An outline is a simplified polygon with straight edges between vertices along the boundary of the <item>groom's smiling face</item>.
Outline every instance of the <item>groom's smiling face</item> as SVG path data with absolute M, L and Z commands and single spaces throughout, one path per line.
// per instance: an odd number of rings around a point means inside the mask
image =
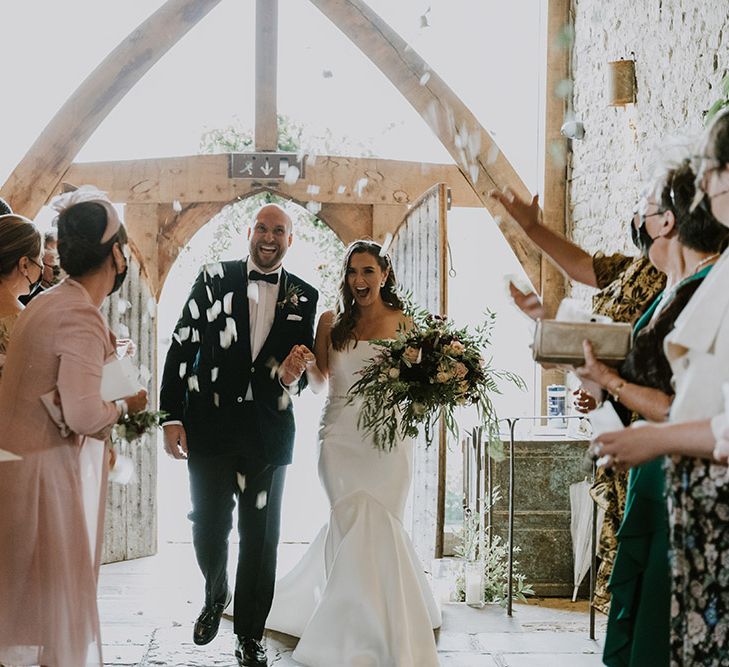
M 266 270 L 274 270 L 278 268 L 293 240 L 291 220 L 284 210 L 275 205 L 266 205 L 259 210 L 252 226 L 248 230 L 249 252 L 252 260 L 260 268 Z

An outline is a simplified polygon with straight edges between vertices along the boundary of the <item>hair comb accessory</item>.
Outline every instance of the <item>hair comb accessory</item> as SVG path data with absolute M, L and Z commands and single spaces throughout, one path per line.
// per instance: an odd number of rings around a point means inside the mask
M 73 206 L 83 203 L 96 203 L 104 207 L 107 214 L 107 220 L 106 227 L 100 240 L 101 244 L 108 243 L 119 230 L 121 225 L 121 221 L 115 208 L 105 193 L 90 185 L 82 185 L 75 189 L 67 191 L 57 197 L 52 201 L 51 206 L 59 215 Z M 64 190 L 74 187 L 64 183 Z

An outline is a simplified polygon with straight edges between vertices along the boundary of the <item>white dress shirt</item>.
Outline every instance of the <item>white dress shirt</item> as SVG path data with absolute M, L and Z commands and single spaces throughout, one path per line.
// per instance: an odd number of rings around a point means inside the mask
M 279 284 L 273 284 L 263 281 L 248 281 L 249 326 L 251 350 L 251 359 L 255 360 L 260 352 L 270 332 L 274 321 L 279 290 Z M 280 282 L 281 267 L 274 271 L 266 272 L 256 265 L 250 257 L 246 261 L 246 274 L 253 270 L 263 274 L 275 274 Z M 252 388 L 249 386 L 244 400 L 253 400 Z

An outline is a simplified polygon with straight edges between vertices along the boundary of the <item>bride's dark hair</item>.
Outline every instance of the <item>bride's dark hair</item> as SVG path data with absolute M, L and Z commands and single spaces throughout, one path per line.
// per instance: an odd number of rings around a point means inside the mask
M 386 305 L 395 310 L 403 310 L 403 304 L 397 293 L 397 285 L 394 271 L 390 257 L 384 252 L 381 245 L 372 241 L 364 240 L 357 240 L 350 244 L 346 251 L 340 278 L 340 286 L 331 333 L 332 347 L 336 350 L 343 350 L 351 340 L 355 340 L 354 330 L 358 320 L 359 314 L 352 292 L 347 281 L 347 276 L 353 254 L 369 253 L 377 262 L 382 271 L 387 273 L 386 280 L 380 291 L 382 299 Z

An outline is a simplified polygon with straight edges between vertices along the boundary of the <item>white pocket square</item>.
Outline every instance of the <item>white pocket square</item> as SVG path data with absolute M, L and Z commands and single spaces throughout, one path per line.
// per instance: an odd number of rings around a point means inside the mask
M 300 321 L 303 319 L 302 316 L 294 314 L 288 314 L 286 319 L 291 321 Z

